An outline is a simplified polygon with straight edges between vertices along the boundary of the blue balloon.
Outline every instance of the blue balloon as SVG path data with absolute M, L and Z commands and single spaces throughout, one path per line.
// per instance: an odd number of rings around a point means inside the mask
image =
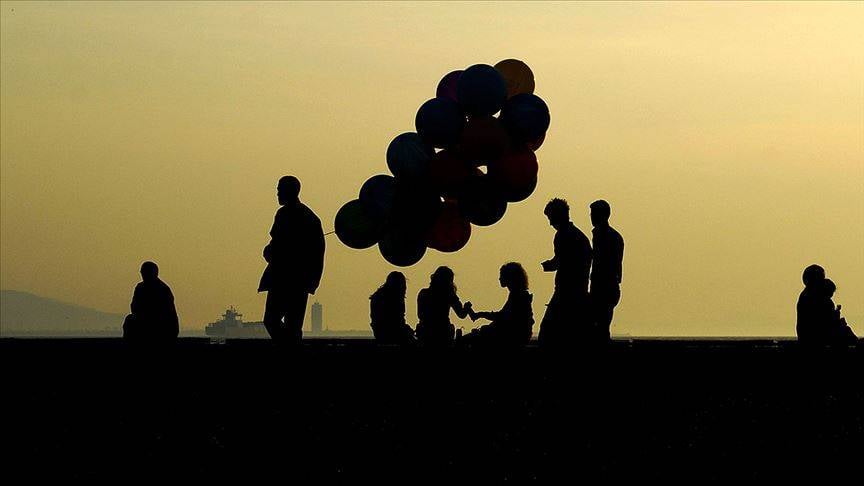
M 447 98 L 434 98 L 425 102 L 419 109 L 415 118 L 415 124 L 418 135 L 428 144 L 437 148 L 443 148 L 455 144 L 460 139 L 465 123 L 465 116 L 456 102 Z
M 374 246 L 383 235 L 384 225 L 383 219 L 360 200 L 352 200 L 344 205 L 337 213 L 334 224 L 337 237 L 347 246 L 356 249 L 362 249 Z
M 388 219 L 393 211 L 396 191 L 396 179 L 388 175 L 380 174 L 372 177 L 365 182 L 361 188 L 359 198 L 370 210 L 375 212 L 380 217 Z
M 501 114 L 501 120 L 515 142 L 526 143 L 539 140 L 546 132 L 550 124 L 550 115 L 548 107 L 541 98 L 533 94 L 523 93 L 511 97 L 505 104 Z
M 506 82 L 498 70 L 491 66 L 484 64 L 478 64 L 470 67 L 464 71 L 459 79 L 457 87 L 457 95 L 459 104 L 466 113 L 472 116 L 480 116 L 493 115 L 501 109 L 507 99 L 507 89 Z
M 417 133 L 407 132 L 395 137 L 388 147 L 386 154 L 387 166 L 396 178 L 403 178 L 415 180 L 419 180 L 429 176 L 430 163 L 435 154 L 433 147 L 425 143 Z

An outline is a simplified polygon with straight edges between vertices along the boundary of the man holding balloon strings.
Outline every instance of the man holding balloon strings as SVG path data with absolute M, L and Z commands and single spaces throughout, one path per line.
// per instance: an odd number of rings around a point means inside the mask
M 299 344 L 302 339 L 302 326 L 309 294 L 314 294 L 318 287 L 323 271 L 325 244 L 321 222 L 314 212 L 299 200 L 300 181 L 291 175 L 280 178 L 277 187 L 277 198 L 281 207 L 277 210 L 270 233 L 271 241 L 264 249 L 263 256 L 268 263 L 260 281 L 258 292 L 268 291 L 263 320 L 265 327 L 273 340 L 285 344 Z

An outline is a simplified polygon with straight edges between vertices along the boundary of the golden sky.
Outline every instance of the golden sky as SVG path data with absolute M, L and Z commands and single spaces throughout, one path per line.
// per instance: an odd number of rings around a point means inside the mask
M 0 285 L 103 310 L 126 313 L 141 261 L 153 259 L 174 291 L 183 328 L 200 328 L 232 303 L 252 319 L 260 318 L 265 297 L 255 291 L 264 263 L 260 256 L 276 208 L 275 184 L 280 175 L 295 174 L 303 181 L 302 199 L 319 214 L 327 232 L 340 205 L 354 197 L 365 178 L 387 171 L 384 154 L 390 139 L 412 128 L 417 107 L 434 95 L 439 77 L 452 70 L 513 57 L 526 61 L 534 70 L 538 93 L 550 106 L 553 122 L 539 155 L 539 188 L 529 200 L 511 206 L 501 223 L 476 230 L 466 248 L 455 254 L 428 253 L 419 264 L 404 270 L 409 280 L 408 320 L 416 323 L 415 296 L 438 264 L 453 267 L 460 296 L 480 309 L 498 308 L 507 296 L 497 283 L 498 266 L 515 259 L 529 270 L 537 323 L 552 292 L 552 275 L 541 272 L 540 262 L 551 256 L 553 231 L 541 212 L 548 198 L 567 198 L 575 224 L 590 235 L 588 204 L 599 197 L 612 203 L 612 223 L 626 239 L 622 301 L 617 309 L 612 332 L 636 335 L 781 335 L 794 333 L 795 307 L 803 267 L 820 262 L 839 286 L 836 297 L 859 337 L 864 331 L 864 28 L 864 3 L 267 3 L 1 3 L 0 24 Z M 355 329 L 368 327 L 368 296 L 392 269 L 374 249 L 359 251 L 344 246 L 329 235 L 324 275 L 318 294 L 330 328 Z

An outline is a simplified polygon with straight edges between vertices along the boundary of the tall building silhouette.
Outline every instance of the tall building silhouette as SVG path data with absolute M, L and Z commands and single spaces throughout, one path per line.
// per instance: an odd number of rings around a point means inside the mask
M 323 329 L 323 306 L 317 301 L 312 304 L 311 309 L 311 333 L 321 333 Z

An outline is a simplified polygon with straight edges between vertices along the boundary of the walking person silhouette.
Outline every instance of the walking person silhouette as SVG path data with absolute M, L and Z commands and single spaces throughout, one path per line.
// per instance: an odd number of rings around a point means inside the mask
M 542 263 L 543 271 L 555 272 L 555 288 L 541 323 L 538 339 L 542 346 L 566 346 L 589 340 L 593 322 L 588 296 L 588 285 L 592 251 L 588 238 L 570 220 L 568 203 L 563 199 L 555 198 L 548 202 L 544 211 L 550 224 L 556 231 L 554 239 L 554 257 Z
M 610 340 L 610 327 L 613 317 L 613 310 L 620 300 L 620 286 L 622 279 L 622 268 L 624 248 L 624 241 L 621 235 L 608 224 L 611 213 L 610 205 L 604 200 L 597 200 L 590 205 L 590 214 L 593 227 L 593 259 L 590 277 L 590 294 L 591 304 L 594 312 L 595 328 L 595 338 L 599 341 L 605 342 Z
M 158 277 L 159 271 L 158 267 L 154 262 L 146 261 L 141 265 L 140 272 L 142 281 L 136 285 L 130 305 L 130 313 L 126 318 L 123 325 L 123 338 L 133 342 L 166 342 L 175 340 L 179 333 L 179 321 L 175 306 L 173 294 L 169 286 Z
M 258 292 L 267 291 L 263 322 L 273 341 L 289 344 L 299 344 L 302 339 L 302 327 L 309 294 L 314 294 L 318 287 L 323 271 L 325 244 L 321 222 L 314 212 L 299 200 L 300 182 L 295 176 L 283 176 L 277 184 L 277 198 L 281 207 L 277 210 L 270 233 L 271 241 L 264 249 L 263 256 L 268 263 L 261 277 Z

